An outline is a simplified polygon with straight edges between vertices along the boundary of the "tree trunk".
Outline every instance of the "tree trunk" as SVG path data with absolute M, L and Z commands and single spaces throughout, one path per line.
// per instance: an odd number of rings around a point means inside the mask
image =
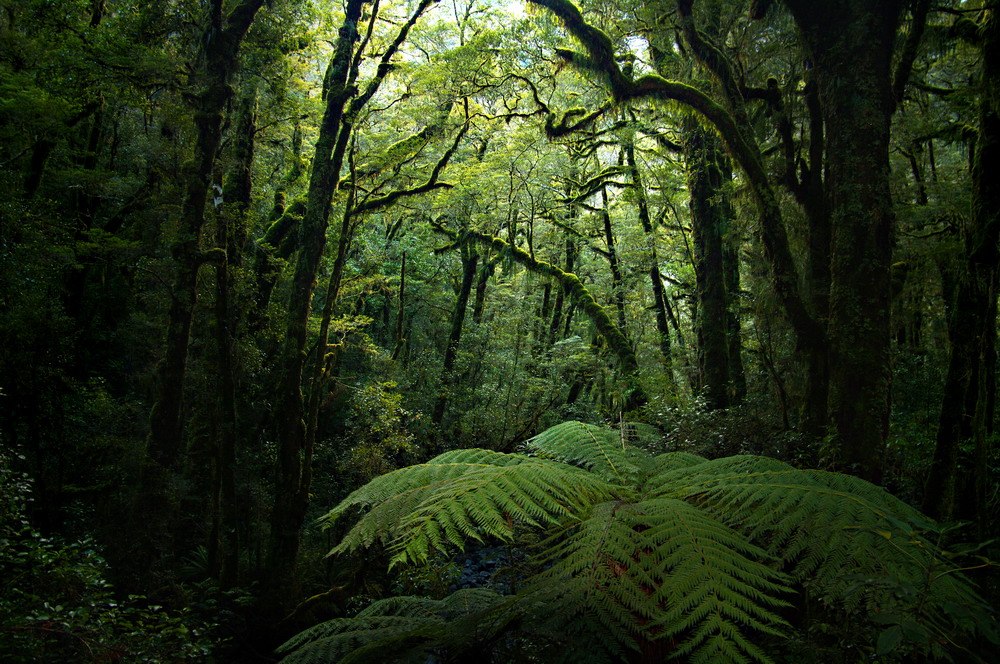
M 480 272 L 475 291 L 475 295 L 473 309 L 473 322 L 477 325 L 481 324 L 484 310 L 486 295 L 489 279 L 493 276 L 498 262 L 496 258 L 490 258 L 484 261 Z M 560 301 L 557 298 L 557 307 Z
M 431 421 L 436 425 L 441 426 L 448 403 L 448 394 L 454 383 L 453 374 L 455 363 L 460 342 L 469 299 L 475 278 L 478 261 L 478 255 L 466 241 L 461 245 L 462 267 L 462 280 L 457 296 L 455 308 L 452 314 L 450 331 L 443 362 L 441 378 L 441 391 L 435 405 Z
M 727 299 L 727 327 L 729 368 L 732 405 L 738 405 L 745 399 L 747 390 L 744 366 L 742 359 L 742 338 L 740 312 L 741 286 L 739 255 L 739 239 L 736 232 L 731 231 L 724 240 L 723 258 Z M 727 177 L 731 180 L 731 172 Z
M 193 160 L 187 169 L 185 187 L 176 233 L 170 251 L 174 266 L 164 354 L 156 369 L 155 397 L 149 418 L 150 427 L 141 489 L 132 513 L 137 532 L 139 551 L 152 561 L 163 555 L 164 543 L 170 539 L 170 522 L 176 507 L 169 477 L 179 467 L 183 444 L 183 398 L 189 340 L 196 301 L 198 272 L 206 261 L 224 259 L 225 251 L 217 248 L 206 253 L 201 250 L 201 238 L 213 171 L 222 136 L 224 110 L 233 93 L 229 82 L 238 65 L 240 45 L 264 0 L 243 0 L 224 17 L 222 0 L 216 0 L 210 7 L 209 24 L 204 35 L 203 50 L 194 80 L 194 92 L 189 98 L 194 111 L 194 122 L 197 132 Z
M 809 224 L 808 264 L 805 273 L 805 289 L 813 314 L 821 327 L 828 329 L 831 276 L 831 243 L 832 233 L 830 212 L 823 175 L 824 171 L 825 141 L 823 109 L 815 81 L 811 80 L 806 85 L 806 104 L 810 118 L 809 165 L 801 175 L 801 180 L 793 191 L 806 214 Z M 802 427 L 807 433 L 815 437 L 824 435 L 830 423 L 829 416 L 830 376 L 829 349 L 824 339 L 803 338 L 798 341 L 806 359 L 806 391 Z
M 880 482 L 889 421 L 891 374 L 889 311 L 890 305 L 890 272 L 894 219 L 890 190 L 888 154 L 890 117 L 894 109 L 891 69 L 894 39 L 903 3 L 895 0 L 874 4 L 864 0 L 846 0 L 821 4 L 799 0 L 786 0 L 810 52 L 826 131 L 826 187 L 831 221 L 830 294 L 828 336 L 830 348 L 830 407 L 839 445 L 841 468 L 875 482 Z
M 356 57 L 354 44 L 361 38 L 357 27 L 366 0 L 347 0 L 344 18 L 324 82 L 325 111 L 319 129 L 304 215 L 299 226 L 299 246 L 287 315 L 286 334 L 281 356 L 281 373 L 275 406 L 278 453 L 278 473 L 265 572 L 265 592 L 280 606 L 296 593 L 295 567 L 311 484 L 314 429 L 307 431 L 302 381 L 306 360 L 307 331 L 317 274 L 326 243 L 326 233 L 334 196 L 340 185 L 340 173 L 356 116 L 375 94 L 392 68 L 391 60 L 407 37 L 410 30 L 433 0 L 422 0 L 408 20 L 400 27 L 393 42 L 385 48 L 375 73 L 361 94 L 355 88 L 361 57 Z M 408 192 L 397 192 L 368 204 L 374 209 Z M 367 212 L 364 204 L 345 212 L 345 219 Z M 378 13 L 374 11 L 368 20 L 375 22 Z M 321 351 L 325 349 L 325 340 L 321 340 Z
M 399 357 L 404 344 L 405 318 L 405 301 L 406 279 L 406 253 L 404 250 L 401 256 L 400 279 L 397 302 L 397 312 L 395 338 L 394 348 L 391 359 L 395 362 Z
M 627 332 L 625 308 L 625 296 L 623 280 L 610 214 L 608 210 L 608 202 L 606 189 L 602 188 L 601 192 L 602 200 L 602 208 L 600 213 L 603 223 L 603 229 L 607 250 L 607 254 L 611 275 L 612 297 L 616 310 L 619 329 L 627 336 Z
M 234 131 L 233 165 L 227 176 L 223 191 L 224 213 L 219 219 L 217 246 L 226 252 L 225 258 L 216 264 L 216 342 L 219 359 L 220 423 L 216 464 L 218 506 L 217 563 L 211 566 L 219 570 L 219 581 L 222 588 L 232 588 L 239 583 L 240 544 L 236 487 L 238 424 L 236 405 L 236 369 L 234 355 L 236 331 L 240 324 L 240 309 L 232 300 L 234 280 L 233 270 L 241 268 L 243 248 L 246 244 L 247 230 L 246 216 L 251 203 L 256 121 L 256 94 L 251 91 L 242 98 Z
M 171 289 L 172 303 L 169 312 L 164 356 L 158 367 L 156 399 L 151 410 L 148 455 L 151 462 L 165 469 L 177 467 L 182 444 L 182 404 L 188 345 L 197 292 L 197 274 L 205 259 L 200 248 L 200 238 L 205 219 L 205 208 L 217 152 L 221 141 L 224 110 L 233 92 L 229 82 L 237 66 L 240 45 L 264 0 L 244 0 L 223 19 L 222 2 L 218 0 L 212 4 L 210 24 L 205 35 L 203 61 L 196 77 L 198 91 L 191 97 L 195 112 L 196 139 L 193 161 L 188 171 L 181 215 L 171 253 L 176 270 Z
M 264 578 L 266 595 L 270 595 L 280 607 L 283 598 L 294 596 L 296 589 L 295 567 L 300 543 L 300 531 L 307 507 L 311 462 L 305 446 L 306 436 L 302 380 L 306 356 L 307 330 L 313 291 L 321 257 L 325 247 L 327 226 L 344 156 L 342 149 L 334 150 L 347 143 L 338 141 L 345 108 L 352 94 L 354 45 L 359 38 L 357 27 L 365 0 L 349 0 L 324 85 L 326 92 L 326 104 L 317 140 L 305 211 L 298 230 L 299 245 L 286 321 L 286 333 L 280 360 L 280 376 L 274 413 L 278 445 L 278 470 Z
M 562 332 L 565 301 L 565 291 L 560 288 L 557 293 L 548 332 L 548 341 L 550 345 L 560 340 L 560 333 Z M 576 247 L 570 234 L 566 233 L 564 245 L 565 247 L 565 255 L 564 272 L 568 273 L 572 273 L 575 268 Z M 568 314 L 565 321 L 568 327 Z
M 659 345 L 663 358 L 666 377 L 670 389 L 675 390 L 669 323 L 667 313 L 667 299 L 661 276 L 656 247 L 656 237 L 649 212 L 646 193 L 636 159 L 633 139 L 629 136 L 624 146 L 626 160 L 637 201 L 639 217 L 647 242 L 646 257 L 651 288 L 654 298 L 655 317 Z
M 924 511 L 938 519 L 975 518 L 982 522 L 986 515 L 985 494 L 988 466 L 988 435 L 992 428 L 996 381 L 996 324 L 1000 231 L 1000 194 L 993 182 L 1000 162 L 1000 25 L 995 8 L 987 11 L 983 30 L 979 129 L 972 169 L 973 191 L 971 219 L 964 238 L 966 254 L 958 272 L 954 298 L 948 311 L 950 346 L 950 356 L 932 464 L 927 479 L 923 504 Z M 970 433 L 975 448 L 974 499 L 959 511 L 956 496 L 959 475 L 958 456 L 960 443 Z
M 720 162 L 722 156 L 714 136 L 692 120 L 685 128 L 684 153 L 686 163 L 692 227 L 698 310 L 696 321 L 696 336 L 699 348 L 699 367 L 702 386 L 708 409 L 726 408 L 730 405 L 729 336 L 727 332 L 729 313 L 727 300 L 723 237 L 732 215 L 726 200 Z

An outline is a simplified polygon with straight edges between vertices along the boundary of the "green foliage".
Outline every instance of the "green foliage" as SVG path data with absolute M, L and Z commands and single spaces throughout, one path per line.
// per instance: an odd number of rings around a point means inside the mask
M 25 477 L 11 470 L 7 457 L 0 457 L 0 568 L 0 648 L 4 661 L 12 664 L 123 661 L 129 662 L 206 661 L 214 645 L 206 627 L 186 613 L 166 613 L 161 606 L 148 603 L 144 597 L 132 595 L 120 601 L 107 579 L 108 568 L 91 539 L 68 542 L 45 537 L 29 526 L 25 516 L 30 486 Z
M 519 542 L 526 529 L 541 529 L 543 539 L 535 551 L 534 572 L 512 597 L 491 599 L 490 610 L 502 606 L 504 619 L 489 624 L 511 629 L 526 652 L 542 653 L 553 634 L 566 634 L 564 660 L 616 661 L 626 651 L 658 647 L 667 655 L 702 662 L 770 661 L 766 643 L 793 631 L 781 612 L 795 600 L 794 588 L 805 588 L 839 610 L 893 617 L 896 626 L 917 624 L 928 631 L 927 652 L 941 653 L 962 634 L 991 633 L 996 629 L 987 607 L 921 530 L 932 526 L 920 514 L 880 488 L 848 475 L 797 469 L 767 457 L 743 455 L 709 461 L 682 451 L 653 456 L 630 442 L 630 436 L 594 425 L 566 421 L 529 440 L 524 453 L 506 454 L 481 450 L 457 450 L 375 479 L 354 492 L 323 518 L 329 525 L 359 508 L 367 509 L 333 552 L 355 551 L 384 541 L 395 564 L 426 564 L 439 553 L 463 548 L 470 540 Z M 321 657 L 358 648 L 346 661 L 363 661 L 366 653 L 376 651 L 408 661 L 436 648 L 454 654 L 467 647 L 453 641 L 457 627 L 439 623 L 457 594 L 439 604 L 423 603 L 419 618 L 390 617 L 381 603 L 354 618 L 331 621 L 286 643 L 292 661 L 324 661 Z M 883 630 L 879 643 L 866 644 L 885 655 L 902 642 Z M 919 588 L 919 602 L 900 601 L 898 587 Z M 468 607 L 464 618 L 487 620 L 485 609 Z M 882 584 L 858 584 L 857 578 L 884 579 Z M 415 606 L 418 599 L 396 599 L 397 605 Z
M 483 589 L 459 590 L 441 601 L 411 596 L 394 597 L 374 602 L 353 617 L 320 624 L 297 635 L 282 646 L 282 651 L 293 651 L 282 661 L 294 664 L 319 661 L 356 662 L 384 662 L 387 643 L 407 649 L 407 653 L 403 661 L 424 662 L 435 653 L 444 650 L 466 651 L 478 648 L 496 638 L 515 615 L 510 609 L 510 602 L 492 591 Z
M 352 414 L 349 422 L 352 444 L 346 458 L 341 463 L 343 472 L 357 474 L 363 482 L 392 470 L 400 463 L 396 459 L 409 457 L 414 451 L 413 436 L 405 429 L 405 421 L 412 414 L 402 407 L 402 395 L 397 392 L 395 382 L 376 382 L 360 386 L 352 401 Z

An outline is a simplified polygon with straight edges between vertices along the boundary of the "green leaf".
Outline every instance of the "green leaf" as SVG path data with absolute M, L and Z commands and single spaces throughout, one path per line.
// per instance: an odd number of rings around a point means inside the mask
M 899 625 L 895 625 L 884 630 L 879 635 L 876 648 L 876 654 L 881 656 L 889 653 L 896 649 L 900 644 L 902 640 L 902 630 Z

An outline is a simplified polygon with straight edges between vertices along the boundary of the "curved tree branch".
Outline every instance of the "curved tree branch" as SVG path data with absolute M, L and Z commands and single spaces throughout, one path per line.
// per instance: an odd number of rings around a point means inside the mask
M 790 249 L 777 197 L 770 183 L 758 149 L 745 135 L 736 119 L 729 111 L 698 88 L 653 74 L 647 74 L 633 81 L 624 74 L 615 59 L 613 45 L 605 33 L 587 23 L 577 7 L 568 0 L 528 0 L 533 3 L 547 8 L 560 18 L 569 32 L 583 44 L 587 51 L 585 62 L 578 58 L 568 59 L 573 65 L 601 73 L 616 100 L 621 101 L 642 98 L 675 101 L 694 109 L 716 128 L 728 147 L 734 160 L 739 164 L 748 180 L 759 211 L 763 244 L 772 267 L 776 294 L 800 340 L 809 339 L 822 343 L 825 336 L 822 326 L 811 316 L 799 294 L 799 279 Z

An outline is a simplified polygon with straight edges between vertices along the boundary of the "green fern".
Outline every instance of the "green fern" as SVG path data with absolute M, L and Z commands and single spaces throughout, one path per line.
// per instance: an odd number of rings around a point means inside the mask
M 491 591 L 483 589 L 466 589 L 457 592 L 442 600 L 405 596 L 376 601 L 352 618 L 342 618 L 317 625 L 295 636 L 278 649 L 279 653 L 290 653 L 281 660 L 287 664 L 307 664 L 313 662 L 340 662 L 345 663 L 384 662 L 386 651 L 402 654 L 395 661 L 419 662 L 423 664 L 433 652 L 445 650 L 467 650 L 476 644 L 488 643 L 506 626 L 505 613 L 508 620 L 515 615 L 509 608 L 510 601 Z
M 583 509 L 592 502 L 610 497 L 615 487 L 589 472 L 553 461 L 520 455 L 473 449 L 446 452 L 423 464 L 400 469 L 376 478 L 351 494 L 323 518 L 329 525 L 350 508 L 363 507 L 371 508 L 333 551 L 335 553 L 368 547 L 378 540 L 388 542 L 393 553 L 392 564 L 403 562 L 425 562 L 433 551 L 462 547 L 467 539 L 483 542 L 489 538 L 509 541 L 513 535 L 515 523 L 537 526 L 553 524 Z
M 927 574 L 940 559 L 936 548 L 917 533 L 927 519 L 883 490 L 855 477 L 798 469 L 766 457 L 740 456 L 710 461 L 687 453 L 647 454 L 631 442 L 636 436 L 577 422 L 565 422 L 526 442 L 525 453 L 507 454 L 482 450 L 457 450 L 383 476 L 356 490 L 323 518 L 329 524 L 353 512 L 364 511 L 333 552 L 352 552 L 382 541 L 390 547 L 392 563 L 425 564 L 437 553 L 459 550 L 471 542 L 511 541 L 526 528 L 541 532 L 532 575 L 517 594 L 503 598 L 485 591 L 461 591 L 441 601 L 400 598 L 378 602 L 354 618 L 335 620 L 305 632 L 283 646 L 291 661 L 366 661 L 370 654 L 402 661 L 423 661 L 429 653 L 467 653 L 492 642 L 498 648 L 523 647 L 535 661 L 621 661 L 629 651 L 657 649 L 667 657 L 684 657 L 694 662 L 770 662 L 760 637 L 782 637 L 788 626 L 779 614 L 791 598 L 794 585 L 807 583 L 848 609 L 895 609 L 890 589 L 860 588 L 853 577 L 889 578 L 926 589 L 924 618 L 934 625 L 946 624 L 945 606 L 981 604 L 969 583 L 957 574 Z

